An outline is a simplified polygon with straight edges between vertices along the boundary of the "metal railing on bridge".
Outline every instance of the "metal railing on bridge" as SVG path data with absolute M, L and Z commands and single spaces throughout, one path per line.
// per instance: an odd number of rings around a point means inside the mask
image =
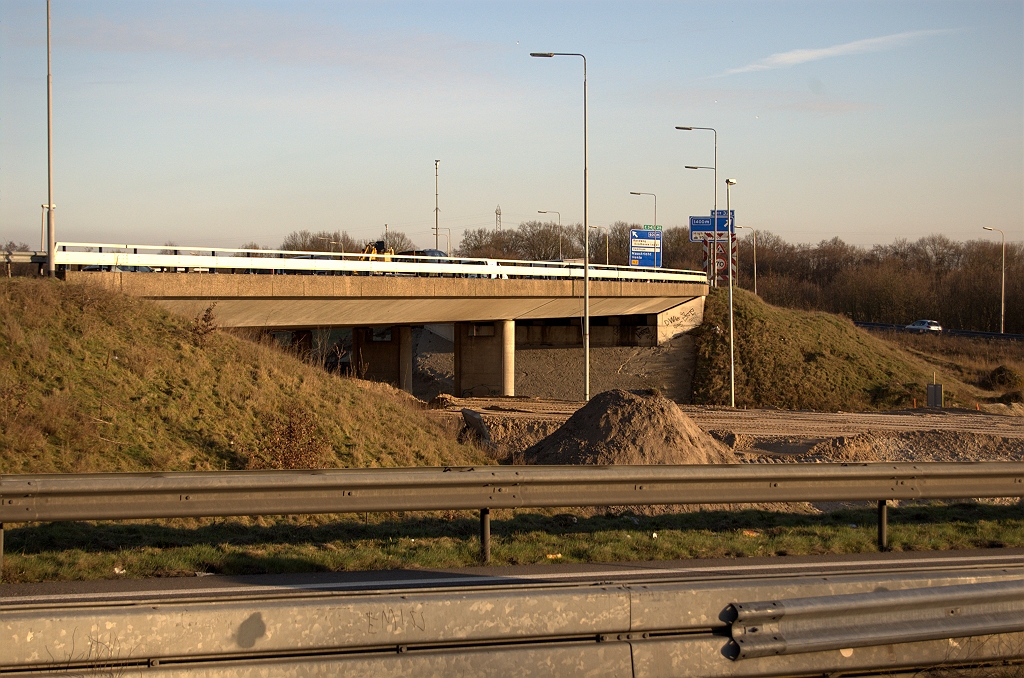
M 55 257 L 55 265 L 66 269 L 72 267 L 87 271 L 272 274 L 429 276 L 510 279 L 572 280 L 584 278 L 583 262 L 514 260 L 473 257 L 380 254 L 213 248 L 120 244 L 60 242 Z M 705 284 L 707 279 L 703 272 L 671 269 L 601 265 L 591 263 L 589 277 L 596 281 L 612 281 Z

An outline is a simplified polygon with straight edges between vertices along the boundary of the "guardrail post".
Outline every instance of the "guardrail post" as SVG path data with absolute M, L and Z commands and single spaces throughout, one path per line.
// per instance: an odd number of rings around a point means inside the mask
M 480 510 L 480 556 L 481 562 L 486 564 L 490 562 L 490 512 L 489 508 L 484 508 Z
M 877 538 L 879 550 L 887 550 L 888 535 L 887 522 L 887 500 L 878 500 L 877 505 L 878 529 Z

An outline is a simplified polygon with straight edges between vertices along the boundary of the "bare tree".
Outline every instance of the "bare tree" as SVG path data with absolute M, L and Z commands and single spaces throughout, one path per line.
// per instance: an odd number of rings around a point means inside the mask
M 286 236 L 279 249 L 293 251 L 349 252 L 357 252 L 363 249 L 364 243 L 353 239 L 344 231 L 324 231 L 311 232 L 307 230 L 298 230 Z

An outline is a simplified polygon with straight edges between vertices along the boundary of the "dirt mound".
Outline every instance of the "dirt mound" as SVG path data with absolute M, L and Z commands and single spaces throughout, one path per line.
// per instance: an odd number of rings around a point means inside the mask
M 598 395 L 566 421 L 558 430 L 524 451 L 523 459 L 526 464 L 577 464 L 581 465 L 630 464 L 709 464 L 738 463 L 736 456 L 724 445 L 705 433 L 671 401 L 659 395 L 612 389 Z

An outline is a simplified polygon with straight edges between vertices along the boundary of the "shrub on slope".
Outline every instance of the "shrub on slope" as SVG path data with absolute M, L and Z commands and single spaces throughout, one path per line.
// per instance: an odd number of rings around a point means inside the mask
M 150 303 L 93 287 L 55 281 L 18 279 L 0 281 L 0 473 L 59 472 L 438 465 L 487 463 L 471 448 L 459 445 L 427 414 L 394 389 L 331 376 L 268 346 L 247 341 L 226 333 L 205 331 L 203 323 L 172 316 Z
M 847 318 L 827 313 L 798 311 L 769 305 L 748 291 L 734 288 L 736 403 L 738 407 L 775 407 L 787 409 L 840 410 L 885 409 L 912 405 L 914 397 L 922 407 L 926 401 L 926 384 L 931 382 L 933 367 L 857 327 Z M 697 369 L 694 381 L 694 402 L 706 404 L 729 404 L 729 348 L 728 289 L 712 290 L 706 302 L 704 321 L 696 333 Z M 948 396 L 966 398 L 969 390 L 960 382 L 939 373 Z

